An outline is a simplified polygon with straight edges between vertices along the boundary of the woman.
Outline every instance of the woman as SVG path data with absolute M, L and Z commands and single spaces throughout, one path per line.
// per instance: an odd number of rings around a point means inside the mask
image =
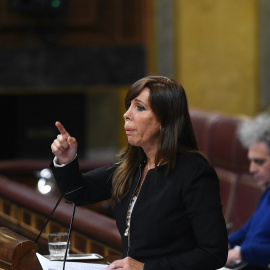
M 219 181 L 214 170 L 197 150 L 197 145 L 189 114 L 185 90 L 173 80 L 158 76 L 152 76 L 141 79 L 133 84 L 128 91 L 125 99 L 126 111 L 124 115 L 125 125 L 128 143 L 127 147 L 121 151 L 112 165 L 94 170 L 84 174 L 80 174 L 76 156 L 77 146 L 76 139 L 71 137 L 61 124 L 57 121 L 56 125 L 61 133 L 52 144 L 52 151 L 56 156 L 52 168 L 59 187 L 62 193 L 84 186 L 80 191 L 72 193 L 67 199 L 73 201 L 78 205 L 93 203 L 110 198 L 115 202 L 115 216 L 118 228 L 122 238 L 123 248 L 123 259 L 114 262 L 105 269 L 149 270 L 170 269 L 196 270 L 200 269 L 213 270 L 221 267 L 226 263 L 227 253 L 227 233 L 220 200 L 219 187 Z

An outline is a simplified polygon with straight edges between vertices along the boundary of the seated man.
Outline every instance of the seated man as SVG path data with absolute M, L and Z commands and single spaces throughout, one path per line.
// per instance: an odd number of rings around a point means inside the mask
M 239 128 L 238 133 L 240 141 L 248 150 L 248 158 L 250 161 L 250 166 L 249 170 L 255 182 L 260 186 L 265 188 L 265 190 L 254 213 L 244 226 L 230 235 L 228 239 L 229 243 L 229 249 L 227 263 L 229 265 L 236 261 L 243 261 L 247 263 L 246 269 L 254 270 L 261 269 L 266 269 L 270 264 L 270 114 L 268 113 L 261 114 L 253 120 L 245 121 L 243 123 Z

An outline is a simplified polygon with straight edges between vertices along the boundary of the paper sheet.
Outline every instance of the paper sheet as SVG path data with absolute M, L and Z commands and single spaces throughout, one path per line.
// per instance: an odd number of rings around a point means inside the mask
M 77 269 L 84 270 L 103 270 L 109 265 L 103 264 L 84 263 L 76 262 L 66 262 L 65 265 L 65 270 L 79 270 Z M 38 253 L 36 253 L 38 259 L 41 265 L 43 270 L 62 270 L 63 268 L 63 261 L 51 261 Z

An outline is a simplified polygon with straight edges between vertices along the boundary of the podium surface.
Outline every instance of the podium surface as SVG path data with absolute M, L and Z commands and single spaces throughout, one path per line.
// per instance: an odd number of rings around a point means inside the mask
M 38 247 L 36 243 L 4 227 L 0 227 L 0 269 L 11 270 L 43 270 L 37 258 L 36 253 Z

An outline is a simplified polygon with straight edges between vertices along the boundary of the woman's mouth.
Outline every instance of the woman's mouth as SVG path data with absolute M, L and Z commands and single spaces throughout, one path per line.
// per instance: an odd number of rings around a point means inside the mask
M 131 134 L 134 130 L 135 129 L 125 128 L 126 134 Z

